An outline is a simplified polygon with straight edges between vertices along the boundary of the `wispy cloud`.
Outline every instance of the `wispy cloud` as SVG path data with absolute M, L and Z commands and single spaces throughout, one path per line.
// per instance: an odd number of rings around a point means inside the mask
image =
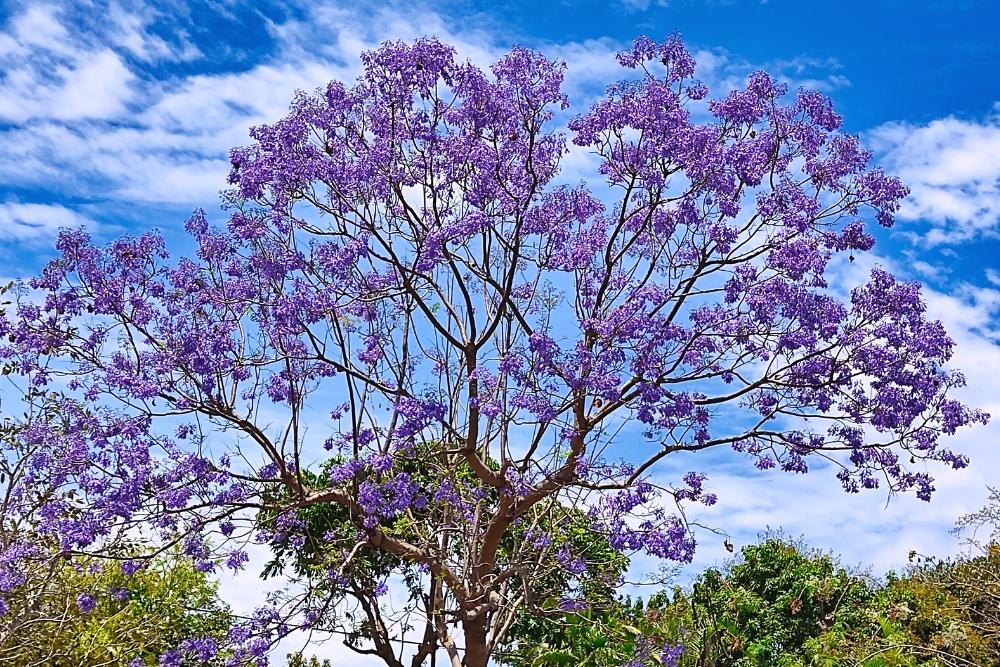
M 712 86 L 715 93 L 725 93 L 743 85 L 748 75 L 756 70 L 765 70 L 792 91 L 803 88 L 829 93 L 850 85 L 850 81 L 841 71 L 843 66 L 834 58 L 817 58 L 805 56 L 754 63 L 738 57 L 724 49 L 700 49 L 695 55 L 697 62 L 696 76 L 704 80 Z
M 0 203 L 0 243 L 28 243 L 53 239 L 60 229 L 87 226 L 92 229 L 97 228 L 97 223 L 88 217 L 63 206 L 31 203 L 8 202 Z
M 388 39 L 409 39 L 434 34 L 455 44 L 463 57 L 487 66 L 504 50 L 495 37 L 468 27 L 459 31 L 433 12 L 402 13 L 388 8 L 348 9 L 336 4 L 311 4 L 304 16 L 279 22 L 266 22 L 273 44 L 270 52 L 254 64 L 234 63 L 229 72 L 212 62 L 209 71 L 177 76 L 150 66 L 160 60 L 197 60 L 201 53 L 182 31 L 170 41 L 148 29 L 151 10 L 140 5 L 131 13 L 113 4 L 105 26 L 90 26 L 95 32 L 71 31 L 69 11 L 58 6 L 31 6 L 10 18 L 0 38 L 0 119 L 9 125 L 0 132 L 0 185 L 43 190 L 54 196 L 111 200 L 212 207 L 225 180 L 228 148 L 246 142 L 250 126 L 275 120 L 286 112 L 294 89 L 312 90 L 333 79 L 352 80 L 360 69 L 360 52 Z
M 668 4 L 667 0 L 619 0 L 620 4 L 628 11 L 639 12 L 646 12 L 651 6 L 656 7 L 666 7 Z
M 173 61 L 190 61 L 200 58 L 203 54 L 193 42 L 185 30 L 175 27 L 169 40 L 151 30 L 151 26 L 160 15 L 153 6 L 131 2 L 128 9 L 112 1 L 106 12 L 106 19 L 108 26 L 108 35 L 115 46 L 119 47 L 141 61 L 148 62 Z
M 967 241 L 982 235 L 995 236 L 1000 230 L 1000 106 L 990 115 L 978 121 L 949 117 L 932 121 L 924 125 L 896 122 L 885 124 L 868 133 L 867 140 L 879 154 L 881 163 L 890 171 L 900 176 L 911 187 L 911 194 L 905 201 L 900 212 L 901 219 L 925 222 L 931 227 L 921 240 L 929 245 Z
M 60 21 L 54 9 L 42 6 L 33 6 L 14 20 L 0 45 L 0 69 L 4 74 L 0 79 L 0 121 L 15 123 L 43 119 L 71 120 L 86 119 L 112 119 L 121 115 L 136 92 L 133 86 L 135 76 L 115 52 L 107 48 L 81 50 L 75 49 L 73 37 Z

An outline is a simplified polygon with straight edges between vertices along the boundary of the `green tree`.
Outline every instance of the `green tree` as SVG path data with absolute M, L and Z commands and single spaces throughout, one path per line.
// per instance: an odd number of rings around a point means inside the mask
M 298 509 L 293 517 L 271 510 L 260 513 L 260 526 L 277 537 L 270 543 L 273 557 L 264 567 L 264 577 L 282 576 L 311 586 L 325 597 L 325 609 L 340 608 L 343 614 L 318 614 L 313 629 L 343 635 L 345 647 L 362 654 L 370 653 L 369 642 L 382 657 L 391 656 L 383 605 L 371 596 L 390 572 L 401 572 L 408 599 L 395 602 L 396 613 L 418 615 L 420 608 L 440 610 L 442 589 L 435 575 L 428 592 L 421 590 L 420 569 L 401 558 L 358 542 L 357 529 L 348 510 L 336 504 L 318 504 Z M 564 607 L 575 600 L 586 600 L 588 606 L 600 611 L 616 604 L 616 589 L 628 565 L 628 558 L 610 545 L 607 536 L 593 530 L 593 522 L 584 510 L 555 500 L 535 505 L 498 545 L 498 558 L 513 562 L 523 559 L 526 543 L 541 554 L 572 554 L 580 558 L 579 565 L 541 570 L 527 573 L 511 568 L 505 585 L 499 587 L 501 597 L 526 588 L 521 579 L 529 574 L 534 597 L 510 600 L 506 623 L 513 637 L 534 638 L 541 632 L 573 634 L 579 619 L 564 613 Z M 390 472 L 429 486 L 446 462 L 435 442 L 415 449 L 412 457 L 395 461 Z M 402 540 L 412 540 L 427 527 L 442 519 L 434 513 L 462 511 L 462 507 L 437 507 L 427 504 L 384 522 L 385 535 Z M 329 475 L 345 462 L 334 456 L 315 471 L 302 470 L 302 478 L 313 486 L 329 485 Z M 459 488 L 471 488 L 476 478 L 469 464 L 452 464 L 449 474 Z M 429 656 L 434 647 L 434 627 L 428 625 L 418 655 Z M 486 513 L 496 508 L 497 493 L 486 491 L 480 501 Z M 304 539 L 294 544 L 282 538 L 282 531 L 292 524 Z M 441 550 L 458 552 L 462 542 L 442 535 Z M 281 487 L 275 484 L 271 506 L 282 506 Z M 440 626 L 451 621 L 449 616 L 437 612 L 434 622 Z M 512 642 L 499 642 L 502 651 L 517 651 Z M 489 458 L 485 465 L 498 470 L 498 463 Z M 332 570 L 339 575 L 333 579 L 327 575 Z
M 287 667 L 332 667 L 331 663 L 327 658 L 321 661 L 315 656 L 308 657 L 308 659 L 300 652 L 287 655 Z
M 830 555 L 807 550 L 782 538 L 772 537 L 743 549 L 741 558 L 722 570 L 710 569 L 698 578 L 690 596 L 693 648 L 698 650 L 699 664 L 740 667 L 808 664 L 810 641 L 826 633 L 842 633 L 866 624 L 866 608 L 872 600 L 873 592 L 866 581 L 849 573 Z
M 175 556 L 164 556 L 149 562 L 139 571 L 126 575 L 116 561 L 93 558 L 43 562 L 27 573 L 23 584 L 5 595 L 5 612 L 0 618 L 0 664 L 21 667 L 124 667 L 131 664 L 156 665 L 163 654 L 176 649 L 185 640 L 197 639 L 212 642 L 227 631 L 231 619 L 227 608 L 219 601 L 215 583 L 185 560 Z
M 890 574 L 871 610 L 872 619 L 877 623 L 877 631 L 854 642 L 840 642 L 830 647 L 832 653 L 849 656 L 854 662 L 836 663 L 869 667 L 991 667 L 998 665 L 996 651 L 976 626 L 970 613 L 968 593 L 981 583 L 970 577 L 969 561 L 963 558 L 950 561 L 921 557 L 921 562 L 901 575 Z
M 645 601 L 619 600 L 602 608 L 568 613 L 559 619 L 536 619 L 520 629 L 499 660 L 512 667 L 553 667 L 561 665 L 584 667 L 618 667 L 623 664 L 692 667 L 1000 667 L 1000 549 L 994 532 L 985 543 L 970 542 L 979 550 L 954 559 L 940 559 L 913 555 L 916 562 L 901 574 L 890 573 L 883 583 L 854 574 L 841 566 L 834 555 L 815 551 L 776 535 L 744 548 L 737 559 L 722 568 L 711 568 L 700 574 L 690 587 L 658 592 Z M 683 643 L 683 653 L 660 651 Z M 986 510 L 974 516 L 990 516 Z
M 896 650 L 916 656 L 929 664 L 950 667 L 994 667 L 1000 664 L 1000 543 L 1000 491 L 991 488 L 988 502 L 983 508 L 960 519 L 954 532 L 968 535 L 967 553 L 954 558 L 946 559 L 910 553 L 915 564 L 901 577 L 890 577 L 882 595 L 885 614 L 891 623 L 883 641 L 884 647 L 875 647 L 875 651 Z
M 619 600 L 616 606 L 597 612 L 581 612 L 558 624 L 532 628 L 532 633 L 520 635 L 519 651 L 505 653 L 501 659 L 514 667 L 578 664 L 588 667 L 616 667 L 636 658 L 646 665 L 675 664 L 682 667 L 781 667 L 853 665 L 851 649 L 868 647 L 862 638 L 880 631 L 872 610 L 879 591 L 872 583 L 842 567 L 834 556 L 808 549 L 781 536 L 772 536 L 743 549 L 739 557 L 723 568 L 710 568 L 697 577 L 690 589 L 678 587 L 669 592 L 663 590 L 644 601 Z M 683 652 L 661 650 L 683 644 Z

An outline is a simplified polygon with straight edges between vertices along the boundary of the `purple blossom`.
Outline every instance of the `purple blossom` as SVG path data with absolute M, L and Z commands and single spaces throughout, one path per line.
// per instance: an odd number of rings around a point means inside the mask
M 664 647 L 660 655 L 660 660 L 665 667 L 677 667 L 684 652 L 684 646 L 681 644 L 667 644 Z
M 583 575 L 587 570 L 587 564 L 585 559 L 573 555 L 568 546 L 564 545 L 557 550 L 556 555 L 556 559 L 560 566 L 566 571 L 574 575 Z
M 76 599 L 76 604 L 80 611 L 86 614 L 92 612 L 96 607 L 96 599 L 92 594 L 84 592 L 79 594 Z
M 566 611 L 570 612 L 575 611 L 582 611 L 587 609 L 588 605 L 585 600 L 578 598 L 562 598 L 559 603 L 559 607 L 562 611 Z
M 123 574 L 127 577 L 129 577 L 145 567 L 145 563 L 137 560 L 127 560 L 121 562 L 120 567 Z
M 229 554 L 226 560 L 226 567 L 234 571 L 238 571 L 243 569 L 249 561 L 249 556 L 244 550 L 235 550 Z

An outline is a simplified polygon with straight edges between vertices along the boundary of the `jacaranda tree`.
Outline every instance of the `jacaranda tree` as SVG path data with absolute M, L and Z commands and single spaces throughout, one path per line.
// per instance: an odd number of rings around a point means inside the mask
M 518 47 L 483 72 L 434 39 L 386 44 L 364 55 L 360 79 L 295 97 L 287 118 L 252 130 L 253 144 L 233 150 L 225 226 L 197 212 L 185 226 L 197 245 L 196 256 L 170 260 L 162 237 L 149 233 L 98 246 L 79 229 L 62 232 L 56 257 L 35 280 L 18 287 L 3 324 L 0 354 L 28 403 L 18 437 L 20 480 L 10 488 L 5 519 L 34 529 L 5 532 L 0 590 L 16 588 L 20 561 L 54 556 L 48 542 L 69 559 L 143 531 L 167 546 L 180 543 L 199 568 L 244 567 L 249 543 L 268 544 L 279 556 L 268 574 L 286 577 L 288 586 L 230 632 L 231 663 L 262 662 L 274 640 L 297 629 L 343 632 L 350 647 L 394 666 L 423 664 L 441 648 L 454 666 L 483 667 L 520 614 L 543 616 L 583 606 L 587 587 L 617 586 L 619 553 L 686 562 L 696 546 L 681 509 L 686 502 L 714 502 L 699 471 L 664 480 L 657 465 L 676 453 L 731 447 L 760 467 L 804 473 L 815 459 L 833 461 L 846 491 L 878 487 L 928 498 L 934 488 L 925 463 L 967 464 L 938 439 L 986 416 L 948 397 L 963 378 L 945 367 L 953 346 L 940 323 L 926 319 L 918 287 L 877 269 L 843 301 L 823 277 L 833 257 L 872 248 L 866 220 L 888 227 L 906 188 L 876 168 L 821 94 L 804 90 L 793 95 L 763 71 L 712 102 L 679 38 L 639 41 L 619 56 L 624 80 L 561 128 L 568 101 L 560 89 L 565 66 Z M 594 163 L 593 185 L 560 181 L 560 164 L 570 148 Z

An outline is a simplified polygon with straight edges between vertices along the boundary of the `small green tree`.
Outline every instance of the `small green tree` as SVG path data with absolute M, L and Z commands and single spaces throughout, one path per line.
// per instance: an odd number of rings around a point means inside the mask
M 523 639 L 521 652 L 503 655 L 501 659 L 513 667 L 538 667 L 571 664 L 589 667 L 614 667 L 636 659 L 642 664 L 693 667 L 794 667 L 810 665 L 840 665 L 836 662 L 823 662 L 826 647 L 845 645 L 853 635 L 875 627 L 868 611 L 876 593 L 865 579 L 847 572 L 833 556 L 808 549 L 783 537 L 773 536 L 743 549 L 738 559 L 722 569 L 712 568 L 699 575 L 690 590 L 662 591 L 643 601 L 620 600 L 614 607 L 597 612 L 579 612 L 563 622 L 559 631 L 537 629 Z M 541 640 L 532 645 L 528 640 L 532 637 Z
M 287 667 L 333 667 L 329 659 L 324 659 L 321 661 L 315 656 L 310 656 L 307 660 L 301 652 L 296 652 L 287 656 Z
M 387 572 L 399 572 L 408 592 L 406 600 L 397 602 L 396 614 L 414 616 L 401 627 L 415 627 L 422 609 L 430 610 L 435 625 L 427 625 L 417 655 L 426 660 L 435 647 L 434 630 L 452 622 L 444 612 L 437 572 L 431 572 L 430 592 L 420 590 L 421 568 L 399 557 L 371 547 L 358 539 L 358 530 L 350 512 L 337 504 L 318 504 L 301 508 L 292 515 L 271 511 L 261 512 L 258 518 L 261 527 L 277 538 L 270 543 L 273 557 L 264 567 L 263 577 L 281 576 L 308 586 L 325 602 L 310 630 L 340 634 L 346 647 L 363 655 L 373 651 L 392 665 L 403 662 L 392 654 L 392 643 L 383 605 L 377 597 L 384 594 Z M 616 588 L 629 563 L 627 557 L 611 546 L 606 535 L 593 531 L 593 522 L 584 510 L 553 500 L 535 505 L 497 546 L 498 558 L 516 561 L 525 558 L 527 543 L 538 553 L 552 555 L 567 566 L 527 572 L 513 567 L 508 571 L 507 584 L 498 587 L 504 597 L 526 588 L 521 579 L 530 576 L 531 599 L 523 596 L 508 603 L 512 611 L 524 609 L 531 613 L 511 613 L 505 622 L 514 641 L 499 642 L 501 653 L 518 654 L 520 641 L 535 647 L 542 635 L 565 635 L 563 642 L 571 641 L 578 620 L 564 613 L 566 605 L 583 599 L 593 609 L 604 609 L 616 604 Z M 442 518 L 438 514 L 464 511 L 460 500 L 454 506 L 430 503 L 412 508 L 384 523 L 383 532 L 394 539 L 413 541 Z M 432 445 L 415 448 L 413 457 L 397 460 L 388 471 L 427 486 L 440 476 L 448 461 Z M 300 474 L 307 483 L 318 486 L 331 484 L 330 477 L 345 461 L 335 456 L 314 470 L 303 470 Z M 455 480 L 454 497 L 474 486 L 475 473 L 466 463 L 451 464 L 448 475 Z M 445 533 L 439 537 L 441 552 L 460 558 L 461 543 Z M 495 510 L 498 499 L 496 492 L 485 491 L 479 499 L 482 514 Z M 296 544 L 284 539 L 282 532 L 292 525 L 303 538 Z M 274 484 L 272 506 L 282 506 L 281 487 Z M 478 603 L 486 609 L 496 604 L 495 598 Z M 498 463 L 489 458 L 484 464 L 498 470 Z M 579 560 L 563 558 L 563 554 L 574 554 Z
M 849 573 L 830 555 L 808 550 L 783 538 L 773 537 L 743 549 L 741 558 L 723 570 L 710 569 L 698 578 L 691 595 L 692 616 L 695 620 L 693 637 L 700 656 L 698 663 L 730 667 L 757 667 L 806 664 L 809 641 L 829 632 L 844 632 L 866 624 L 865 610 L 874 594 L 865 580 Z
M 177 649 L 188 639 L 191 657 L 206 650 L 227 631 L 231 620 L 228 610 L 218 599 L 216 584 L 186 561 L 174 556 L 165 556 L 149 562 L 141 569 L 127 575 L 116 561 L 90 558 L 42 563 L 27 573 L 24 583 L 6 594 L 4 614 L 0 618 L 0 664 L 22 667 L 64 666 L 83 667 L 118 667 L 159 664 L 161 656 Z M 222 664 L 220 657 L 207 664 Z M 190 643 L 196 637 L 200 642 Z

